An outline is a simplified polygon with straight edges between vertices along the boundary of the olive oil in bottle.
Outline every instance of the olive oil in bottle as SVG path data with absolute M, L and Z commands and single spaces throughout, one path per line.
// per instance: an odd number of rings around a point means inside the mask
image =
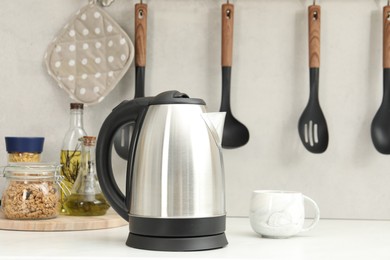
M 80 169 L 81 150 L 61 150 L 61 158 L 60 162 L 62 166 L 61 173 L 63 179 L 61 184 L 63 189 L 61 189 L 61 198 L 62 204 L 65 200 L 66 196 L 69 196 L 71 192 L 73 185 L 75 182 Z M 66 210 L 64 209 L 61 211 L 63 212 Z
M 69 213 L 69 215 L 78 216 L 97 216 L 104 215 L 110 206 L 108 205 L 104 197 L 101 193 L 91 196 L 87 199 L 85 195 L 77 194 L 71 194 L 66 201 L 64 206 L 65 206 Z
M 108 209 L 110 207 L 101 191 L 96 174 L 95 161 L 95 149 L 96 137 L 90 136 L 84 136 L 82 139 L 81 163 L 80 167 L 80 171 L 73 186 L 71 195 L 67 197 L 64 203 L 64 207 L 69 215 L 78 216 L 95 216 L 104 215 Z

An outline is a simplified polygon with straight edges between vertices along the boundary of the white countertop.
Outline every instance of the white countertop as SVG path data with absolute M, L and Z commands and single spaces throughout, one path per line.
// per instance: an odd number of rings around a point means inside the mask
M 139 250 L 127 247 L 125 243 L 128 233 L 128 226 L 118 228 L 90 231 L 40 232 L 0 231 L 0 260 L 13 259 L 62 259 L 97 259 L 152 259 L 156 258 L 165 259 L 179 258 L 200 259 L 246 259 L 281 260 L 285 259 L 330 260 L 340 259 L 367 260 L 390 259 L 390 221 L 327 220 L 320 220 L 319 224 L 313 230 L 288 239 L 268 239 L 262 238 L 252 231 L 248 218 L 228 218 L 226 234 L 229 242 L 228 246 L 221 249 L 196 252 L 166 252 Z

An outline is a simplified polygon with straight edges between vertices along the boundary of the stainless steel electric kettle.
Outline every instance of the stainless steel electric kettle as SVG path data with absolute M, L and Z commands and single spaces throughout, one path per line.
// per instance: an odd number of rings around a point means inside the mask
M 223 247 L 228 244 L 225 235 L 225 201 L 223 160 L 221 150 L 221 139 L 225 117 L 225 113 L 206 113 L 205 102 L 200 99 L 190 98 L 185 94 L 175 91 L 167 91 L 154 97 L 140 98 L 123 102 L 114 109 L 102 125 L 97 142 L 96 157 L 97 173 L 102 190 L 110 204 L 125 220 L 129 221 L 130 231 L 126 244 L 131 247 L 144 249 L 170 251 L 185 251 L 210 249 Z M 113 140 L 117 130 L 130 123 L 134 124 L 129 150 L 125 194 L 121 192 L 114 178 L 111 157 Z

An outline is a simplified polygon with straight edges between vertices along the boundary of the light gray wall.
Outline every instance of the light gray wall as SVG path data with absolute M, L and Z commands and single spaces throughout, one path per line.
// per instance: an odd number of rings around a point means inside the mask
M 376 0 L 322 0 L 322 34 L 320 99 L 330 132 L 329 149 L 323 155 L 313 155 L 306 151 L 300 142 L 297 131 L 297 121 L 308 100 L 307 7 L 311 2 L 302 0 L 235 0 L 236 6 L 232 87 L 232 104 L 234 115 L 250 128 L 251 140 L 244 148 L 224 151 L 227 195 L 227 207 L 229 215 L 247 215 L 251 191 L 255 189 L 280 189 L 301 191 L 318 202 L 324 218 L 390 219 L 390 158 L 375 151 L 370 138 L 370 124 L 382 98 L 382 7 L 387 2 Z M 43 55 L 48 44 L 67 21 L 88 0 L 14 0 L 0 2 L 0 73 L 1 91 L 0 136 L 45 136 L 44 161 L 58 161 L 61 142 L 68 125 L 69 97 L 47 74 L 43 61 Z M 176 89 L 205 100 L 209 111 L 219 110 L 221 87 L 220 64 L 220 5 L 225 1 L 215 0 L 148 0 L 149 12 L 146 95 L 154 95 L 167 89 Z M 134 65 L 110 95 L 100 104 L 86 108 L 85 124 L 88 134 L 97 135 L 100 126 L 112 108 L 124 99 L 132 98 L 134 90 Z M 134 1 L 118 0 L 107 10 L 133 39 L 133 25 Z M 2 166 L 7 162 L 4 143 L 0 142 L 0 151 L 4 151 L 0 159 Z

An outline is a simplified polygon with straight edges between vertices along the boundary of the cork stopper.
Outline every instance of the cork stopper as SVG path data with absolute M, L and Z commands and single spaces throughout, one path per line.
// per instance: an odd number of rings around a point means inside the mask
M 96 143 L 96 137 L 94 136 L 83 136 L 82 140 L 85 147 L 86 146 L 94 146 Z
M 83 109 L 83 103 L 70 103 L 70 109 Z

